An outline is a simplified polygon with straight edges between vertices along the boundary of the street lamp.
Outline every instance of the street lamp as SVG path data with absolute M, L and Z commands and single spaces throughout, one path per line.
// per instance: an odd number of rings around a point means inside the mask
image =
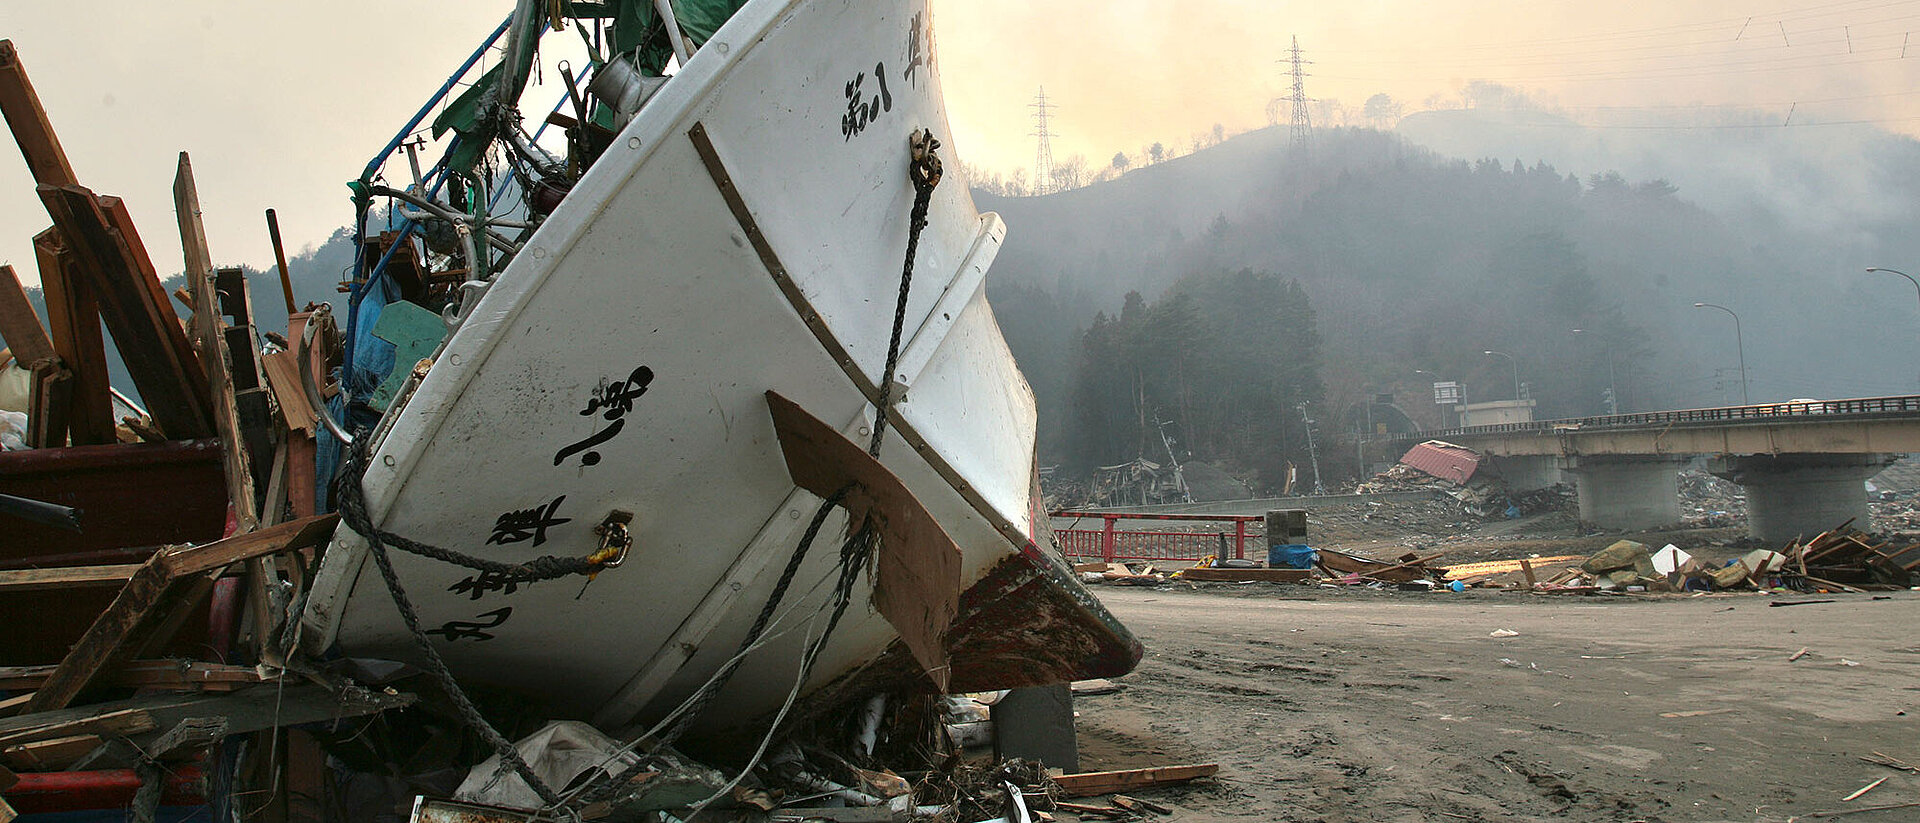
M 1490 350 L 1484 350 L 1482 355 L 1506 357 L 1512 364 L 1514 388 L 1514 397 L 1515 401 L 1521 400 L 1520 383 L 1518 372 L 1517 361 L 1512 355 L 1502 352 Z
M 1869 267 L 1865 271 L 1870 273 L 1877 272 L 1886 272 L 1896 274 L 1909 280 L 1915 286 L 1917 295 L 1920 295 L 1920 280 L 1916 280 L 1913 276 L 1901 271 L 1888 268 L 1878 267 Z
M 1744 359 L 1744 349 L 1739 316 L 1729 308 L 1715 304 L 1697 302 L 1692 305 L 1696 308 L 1708 308 L 1717 309 L 1730 315 L 1734 319 L 1736 330 L 1736 342 L 1739 358 L 1742 388 L 1742 397 L 1743 405 L 1751 405 L 1748 390 L 1748 382 L 1747 369 Z
M 1618 398 L 1615 377 L 1615 372 L 1613 352 L 1611 345 L 1602 343 L 1607 355 L 1609 370 L 1609 381 L 1606 398 L 1608 415 L 1618 415 Z M 1576 335 L 1586 333 L 1585 329 L 1576 328 L 1570 331 Z

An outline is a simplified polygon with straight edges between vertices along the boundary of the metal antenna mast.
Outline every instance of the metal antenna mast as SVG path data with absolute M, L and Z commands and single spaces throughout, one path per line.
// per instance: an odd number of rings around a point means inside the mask
M 1036 130 L 1031 136 L 1037 137 L 1037 145 L 1034 178 L 1034 194 L 1043 196 L 1052 190 L 1054 181 L 1053 162 L 1050 144 L 1051 133 L 1049 127 L 1050 111 L 1057 107 L 1048 102 L 1044 92 L 1044 87 L 1040 87 L 1034 103 L 1029 105 L 1034 111 L 1035 126 Z
M 1316 421 L 1309 416 L 1307 403 L 1303 402 L 1296 405 L 1303 419 L 1308 449 L 1314 477 L 1313 494 L 1317 496 L 1325 495 L 1326 491 L 1322 481 L 1318 459 L 1316 443 L 1314 439 L 1314 428 Z
M 1304 87 L 1304 78 L 1308 76 L 1303 67 L 1312 63 L 1303 59 L 1296 34 L 1292 40 L 1292 46 L 1290 52 L 1290 73 L 1292 81 L 1291 101 L 1292 115 L 1290 138 L 1290 147 L 1294 149 L 1305 149 L 1309 147 L 1312 131 L 1308 106 L 1310 100 L 1306 95 Z

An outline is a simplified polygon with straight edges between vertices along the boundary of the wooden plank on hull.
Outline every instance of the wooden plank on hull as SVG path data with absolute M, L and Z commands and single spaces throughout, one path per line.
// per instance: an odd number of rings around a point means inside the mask
M 103 334 L 97 299 L 78 270 L 79 262 L 57 228 L 48 228 L 32 239 L 47 311 L 48 330 L 54 347 L 71 375 L 68 390 L 67 413 L 68 445 L 109 445 L 117 441 Z

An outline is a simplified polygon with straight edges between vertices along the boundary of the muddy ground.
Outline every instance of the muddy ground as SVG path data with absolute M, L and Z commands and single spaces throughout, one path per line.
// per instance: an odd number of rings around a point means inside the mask
M 1083 771 L 1211 761 L 1222 764 L 1218 779 L 1142 794 L 1174 807 L 1176 820 L 1373 821 L 1782 821 L 1815 812 L 1920 801 L 1920 776 L 1860 761 L 1874 751 L 1920 765 L 1920 595 L 1756 595 L 1573 597 L 1471 590 L 1463 594 L 1336 590 L 1297 584 L 1151 588 L 1098 587 L 1098 595 L 1145 643 L 1148 655 L 1117 694 L 1077 697 Z M 1920 807 L 1842 816 L 1863 823 L 1920 820 Z M 1852 803 L 1840 798 L 1883 776 L 1887 781 Z M 1771 603 L 1812 599 L 1837 601 L 1782 608 Z M 1488 636 L 1498 628 L 1519 632 L 1508 639 Z

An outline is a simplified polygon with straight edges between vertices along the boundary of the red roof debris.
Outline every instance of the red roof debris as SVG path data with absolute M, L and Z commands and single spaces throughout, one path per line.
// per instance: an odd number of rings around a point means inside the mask
M 1477 470 L 1482 459 L 1480 454 L 1468 448 L 1438 440 L 1430 440 L 1412 447 L 1401 459 L 1400 463 L 1440 479 L 1463 485 L 1470 479 Z

